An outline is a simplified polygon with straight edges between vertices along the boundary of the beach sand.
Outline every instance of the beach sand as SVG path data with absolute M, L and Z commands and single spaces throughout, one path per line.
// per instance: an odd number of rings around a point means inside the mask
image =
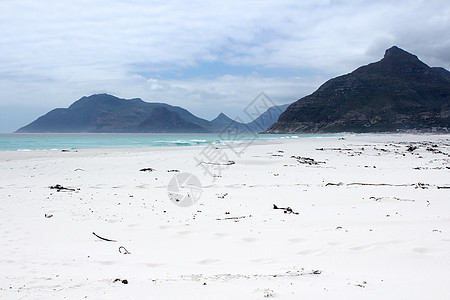
M 290 139 L 214 147 L 189 147 L 55 151 L 0 152 L 0 299 L 265 299 L 450 299 L 450 135 L 400 135 L 364 135 Z M 201 197 L 193 206 L 178 206 L 168 199 L 168 183 L 179 173 L 191 173 L 201 181 Z M 58 191 L 48 188 L 57 184 L 70 189 Z M 154 171 L 139 171 L 150 167 Z M 102 240 L 98 236 L 115 241 Z

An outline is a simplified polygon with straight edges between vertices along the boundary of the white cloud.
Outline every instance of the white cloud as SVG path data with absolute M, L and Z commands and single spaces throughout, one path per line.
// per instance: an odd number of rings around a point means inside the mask
M 238 116 L 243 118 L 242 111 L 260 92 L 264 92 L 272 99 L 275 104 L 283 104 L 292 102 L 314 91 L 324 80 L 324 78 L 318 77 L 308 79 L 299 77 L 285 78 L 278 77 L 270 78 L 260 77 L 256 75 L 250 76 L 236 76 L 224 75 L 213 80 L 207 79 L 173 80 L 163 80 L 151 79 L 144 87 L 142 93 L 147 95 L 148 99 L 170 99 L 169 103 L 185 107 L 202 117 L 209 119 L 216 117 L 221 111 L 233 118 Z
M 118 95 L 154 99 L 197 109 L 210 104 L 232 107 L 244 98 L 249 100 L 262 90 L 273 90 L 270 96 L 282 100 L 295 100 L 319 85 L 318 78 L 322 80 L 351 71 L 360 65 L 381 59 L 385 48 L 395 44 L 415 54 L 431 65 L 450 67 L 450 37 L 447 32 L 450 27 L 450 4 L 445 0 L 374 1 L 364 0 L 334 1 L 255 1 L 146 1 L 142 0 L 118 1 L 95 0 L 65 1 L 48 0 L 36 1 L 0 1 L 0 105 L 4 106 L 12 102 L 50 106 L 66 106 L 79 97 L 94 92 L 113 92 Z M 216 75 L 206 78 L 188 77 L 173 81 L 165 72 L 201 67 L 203 62 L 216 62 L 231 65 L 273 70 L 273 75 L 235 74 L 231 77 Z M 139 74 L 147 73 L 160 74 L 143 78 Z M 282 75 L 278 70 L 289 70 L 289 76 Z M 294 72 L 303 77 L 301 81 L 295 79 Z M 150 82 L 153 77 L 157 78 L 158 82 Z

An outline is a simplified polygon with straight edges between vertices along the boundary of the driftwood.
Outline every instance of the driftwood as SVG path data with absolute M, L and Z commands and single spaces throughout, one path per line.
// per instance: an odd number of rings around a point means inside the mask
M 423 189 L 429 189 L 427 188 L 431 185 L 424 183 L 422 183 L 418 182 L 415 186 L 416 189 L 420 188 Z
M 145 172 L 147 171 L 152 172 L 156 170 L 152 168 L 142 168 L 144 169 L 140 169 L 140 171 Z
M 120 282 L 124 284 L 128 284 L 128 280 L 126 279 L 123 280 L 119 278 L 117 278 L 112 282 Z
M 415 200 L 411 199 L 404 199 L 396 197 L 393 197 L 394 200 L 401 201 L 411 202 L 415 202 Z
M 235 161 L 230 161 L 230 160 L 224 163 L 210 162 L 202 162 L 199 164 L 203 163 L 205 164 L 216 165 L 223 165 L 227 166 L 230 165 L 234 165 L 235 163 Z
M 392 197 L 376 197 L 372 196 L 368 198 L 375 201 L 380 201 L 384 199 L 390 200 L 389 199 Z M 415 200 L 411 199 L 404 199 L 396 197 L 393 197 L 391 198 L 397 201 L 411 202 L 415 202 Z
M 316 150 L 321 151 L 353 151 L 353 149 L 347 148 L 316 148 Z
M 94 232 L 93 231 L 93 235 L 94 235 L 100 239 L 105 241 L 114 242 L 118 242 L 115 240 L 104 238 L 98 235 Z
M 171 169 L 173 170 L 167 170 L 167 172 L 180 172 L 180 171 L 176 169 Z
M 273 209 L 279 209 L 284 210 L 284 213 L 297 214 L 297 215 L 300 213 L 296 212 L 295 212 L 291 209 L 293 208 L 288 207 L 284 208 L 278 207 L 277 205 L 273 204 Z
M 366 186 L 399 186 L 397 187 L 404 186 L 413 186 L 416 184 L 396 184 L 378 183 L 349 183 L 345 184 L 341 182 L 337 182 L 339 183 L 328 183 L 324 186 L 340 186 L 344 185 L 351 186 L 357 185 Z
M 249 216 L 242 216 L 234 217 L 230 217 L 219 219 L 221 218 L 215 219 L 218 220 L 235 220 L 242 219 L 248 217 L 252 217 L 252 215 L 247 215 Z
M 424 183 L 419 182 L 415 184 L 399 184 L 379 183 L 363 183 L 359 182 L 349 183 L 345 184 L 341 182 L 338 183 L 328 183 L 324 186 L 340 186 L 344 185 L 349 186 L 384 186 L 401 187 L 414 186 L 416 190 L 417 189 L 419 188 L 424 189 L 428 189 L 430 186 L 430 184 Z M 438 189 L 443 189 L 450 188 L 450 187 L 444 186 L 437 186 Z
M 443 152 L 440 150 L 433 147 L 438 145 L 434 145 L 431 147 L 427 147 L 426 150 L 436 154 L 442 154 L 450 157 L 450 154 Z
M 325 162 L 315 161 L 314 159 L 306 157 L 296 156 L 292 156 L 290 157 L 296 159 L 299 163 L 304 164 L 312 165 L 325 164 Z
M 132 253 L 128 251 L 124 246 L 120 246 L 119 248 L 119 252 L 122 254 L 130 254 Z M 122 251 L 123 248 L 123 253 Z
M 56 189 L 58 193 L 59 192 L 63 190 L 64 191 L 76 191 L 75 189 L 71 188 L 67 188 L 59 184 L 57 184 L 53 186 L 50 186 L 50 189 Z
M 359 185 L 364 186 L 412 186 L 409 184 L 395 184 L 377 183 L 348 183 L 347 186 Z

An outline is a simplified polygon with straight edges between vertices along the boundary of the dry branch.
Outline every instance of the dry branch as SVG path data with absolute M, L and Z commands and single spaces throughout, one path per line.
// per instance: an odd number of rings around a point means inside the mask
M 93 235 L 94 235 L 100 239 L 105 241 L 114 242 L 118 242 L 115 240 L 104 238 L 98 235 L 94 232 L 93 231 Z

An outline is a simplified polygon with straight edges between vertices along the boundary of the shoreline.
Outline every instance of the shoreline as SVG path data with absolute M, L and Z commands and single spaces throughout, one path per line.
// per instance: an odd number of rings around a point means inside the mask
M 282 137 L 270 139 L 248 139 L 233 141 L 222 139 L 217 134 L 217 139 L 225 143 L 230 142 L 234 143 L 245 142 L 250 140 L 255 144 L 260 144 L 269 143 L 275 141 L 285 141 L 301 139 L 315 139 L 343 137 L 378 137 L 376 136 L 383 137 L 389 136 L 396 137 L 423 137 L 427 136 L 434 137 L 450 137 L 450 133 L 326 133 L 322 134 L 297 134 L 286 134 L 286 137 Z M 133 146 L 97 147 L 75 148 L 70 148 L 38 149 L 29 149 L 7 150 L 0 150 L 2 154 L 10 152 L 12 153 L 21 152 L 71 152 L 91 150 L 97 150 L 114 151 L 118 150 L 129 151 L 135 150 L 140 151 L 142 150 L 161 149 L 200 147 L 204 146 L 210 143 L 214 143 L 216 141 L 212 140 L 210 141 L 205 141 L 199 144 L 185 145 L 163 145 L 141 146 Z M 273 135 L 271 134 L 264 134 L 268 136 Z M 272 134 L 275 135 L 273 136 L 285 134 Z M 217 146 L 222 146 L 224 145 L 217 144 Z M 57 135 L 65 135 L 57 133 Z M 95 135 L 98 133 L 93 133 L 91 134 Z M 106 133 L 107 136 L 110 133 Z
M 245 134 L 235 141 L 226 139 L 219 134 L 201 134 L 197 135 L 187 134 L 123 134 L 107 133 L 103 134 L 91 133 L 66 134 L 52 133 L 50 134 L 23 134 L 25 136 L 33 136 L 32 140 L 23 140 L 7 137 L 10 136 L 21 136 L 22 134 L 0 134 L 0 153 L 11 151 L 23 152 L 38 151 L 74 151 L 90 149 L 104 149 L 109 150 L 134 148 L 132 149 L 147 148 L 170 147 L 186 147 L 206 145 L 210 143 L 215 143 L 219 146 L 227 143 L 244 142 L 255 139 L 255 143 L 262 141 L 317 138 L 354 136 L 445 136 L 450 134 L 430 133 L 342 133 L 316 134 Z M 93 140 L 92 138 L 97 136 L 101 140 Z M 60 140 L 56 139 L 53 137 L 60 137 Z M 8 145 L 12 140 L 12 144 Z M 105 140 L 106 137 L 110 138 Z

